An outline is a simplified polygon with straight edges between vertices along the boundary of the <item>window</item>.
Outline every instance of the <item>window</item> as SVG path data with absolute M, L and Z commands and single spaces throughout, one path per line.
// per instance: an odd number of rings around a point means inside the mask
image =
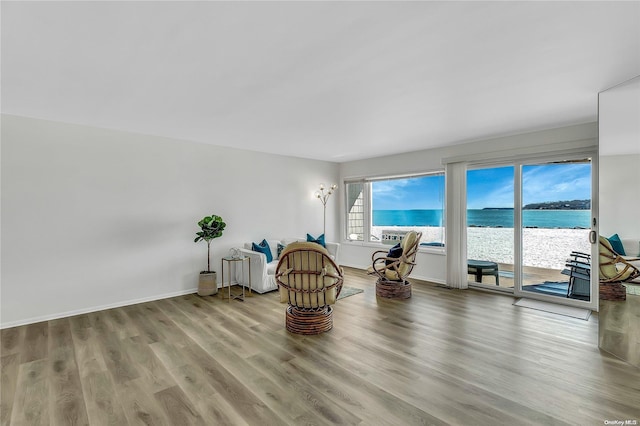
M 379 178 L 345 182 L 346 206 L 346 240 L 392 243 L 410 229 L 418 230 L 423 233 L 421 246 L 444 247 L 444 172 L 404 177 Z
M 346 204 L 347 208 L 346 229 L 347 229 L 346 236 L 348 240 L 361 241 L 364 239 L 364 192 L 365 184 L 361 182 L 357 182 L 353 183 L 345 183 L 345 191 L 347 199 Z

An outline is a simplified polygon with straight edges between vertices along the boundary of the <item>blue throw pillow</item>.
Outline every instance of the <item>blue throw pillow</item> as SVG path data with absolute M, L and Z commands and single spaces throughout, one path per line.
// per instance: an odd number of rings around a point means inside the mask
M 265 238 L 261 243 L 257 244 L 256 243 L 252 243 L 252 250 L 258 252 L 264 253 L 266 256 L 267 263 L 270 263 L 273 259 L 272 253 L 268 243 L 267 242 Z
M 626 254 L 620 238 L 618 234 L 615 234 L 608 238 L 608 239 L 614 251 L 618 254 L 622 256 L 626 256 Z
M 388 258 L 398 258 L 402 256 L 403 250 L 399 243 L 398 243 L 390 249 L 387 255 Z M 385 264 L 388 265 L 394 262 L 394 261 L 386 259 Z
M 282 252 L 285 248 L 286 246 L 280 243 L 277 243 L 277 254 L 278 260 L 281 256 Z
M 324 234 L 321 234 L 317 239 L 312 236 L 309 234 L 307 234 L 307 242 L 313 242 L 321 245 L 321 246 L 326 248 L 325 242 L 325 238 Z

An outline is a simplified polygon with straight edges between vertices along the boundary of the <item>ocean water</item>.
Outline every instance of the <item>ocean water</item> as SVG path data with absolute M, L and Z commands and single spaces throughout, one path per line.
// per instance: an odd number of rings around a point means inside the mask
M 591 215 L 590 210 L 523 210 L 523 226 L 534 228 L 589 228 Z M 373 226 L 443 226 L 443 210 L 373 210 Z M 467 226 L 480 227 L 495 227 L 514 228 L 514 213 L 512 209 L 501 210 L 495 209 L 482 210 L 471 209 L 467 211 Z

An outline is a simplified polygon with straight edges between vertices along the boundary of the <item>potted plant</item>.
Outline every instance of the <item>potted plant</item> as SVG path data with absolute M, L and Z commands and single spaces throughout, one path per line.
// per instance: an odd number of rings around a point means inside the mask
M 214 215 L 207 216 L 198 222 L 198 225 L 201 229 L 201 231 L 196 233 L 197 236 L 194 241 L 196 243 L 202 240 L 206 241 L 207 245 L 207 270 L 201 271 L 199 276 L 198 295 L 206 296 L 218 293 L 217 292 L 216 272 L 211 270 L 210 263 L 210 245 L 212 240 L 221 236 L 226 224 L 220 216 Z

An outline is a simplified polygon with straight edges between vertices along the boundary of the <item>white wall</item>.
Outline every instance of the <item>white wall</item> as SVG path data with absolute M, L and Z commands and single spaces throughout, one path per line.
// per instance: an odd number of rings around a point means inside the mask
M 505 158 L 530 153 L 551 152 L 580 147 L 594 149 L 597 144 L 597 123 L 588 123 L 579 125 L 471 142 L 445 147 L 364 160 L 342 163 L 340 167 L 341 179 L 360 177 L 380 176 L 444 170 L 442 163 L 443 158 L 460 157 L 483 159 L 487 160 Z M 446 254 L 435 250 L 421 249 L 417 257 L 417 264 L 412 274 L 413 277 L 439 283 L 446 283 Z M 364 268 L 371 263 L 371 254 L 379 245 L 365 243 L 349 242 L 343 239 L 341 250 L 341 264 L 349 266 Z
M 206 243 L 193 243 L 199 219 L 208 214 L 219 214 L 228 225 L 222 237 L 212 241 L 212 267 L 219 269 L 220 259 L 229 249 L 248 241 L 322 233 L 322 204 L 312 196 L 320 182 L 331 183 L 339 181 L 338 164 L 258 153 L 197 143 L 13 116 L 2 115 L 1 176 L 2 193 L 1 218 L 1 323 L 4 327 L 195 291 L 199 271 L 206 269 Z M 338 204 L 331 199 L 327 208 L 327 239 L 334 242 L 338 236 Z
M 640 241 L 640 187 L 640 154 L 628 154 L 626 155 L 600 156 L 599 208 L 600 224 L 599 230 L 600 234 L 608 237 L 616 233 L 623 239 L 635 239 Z

